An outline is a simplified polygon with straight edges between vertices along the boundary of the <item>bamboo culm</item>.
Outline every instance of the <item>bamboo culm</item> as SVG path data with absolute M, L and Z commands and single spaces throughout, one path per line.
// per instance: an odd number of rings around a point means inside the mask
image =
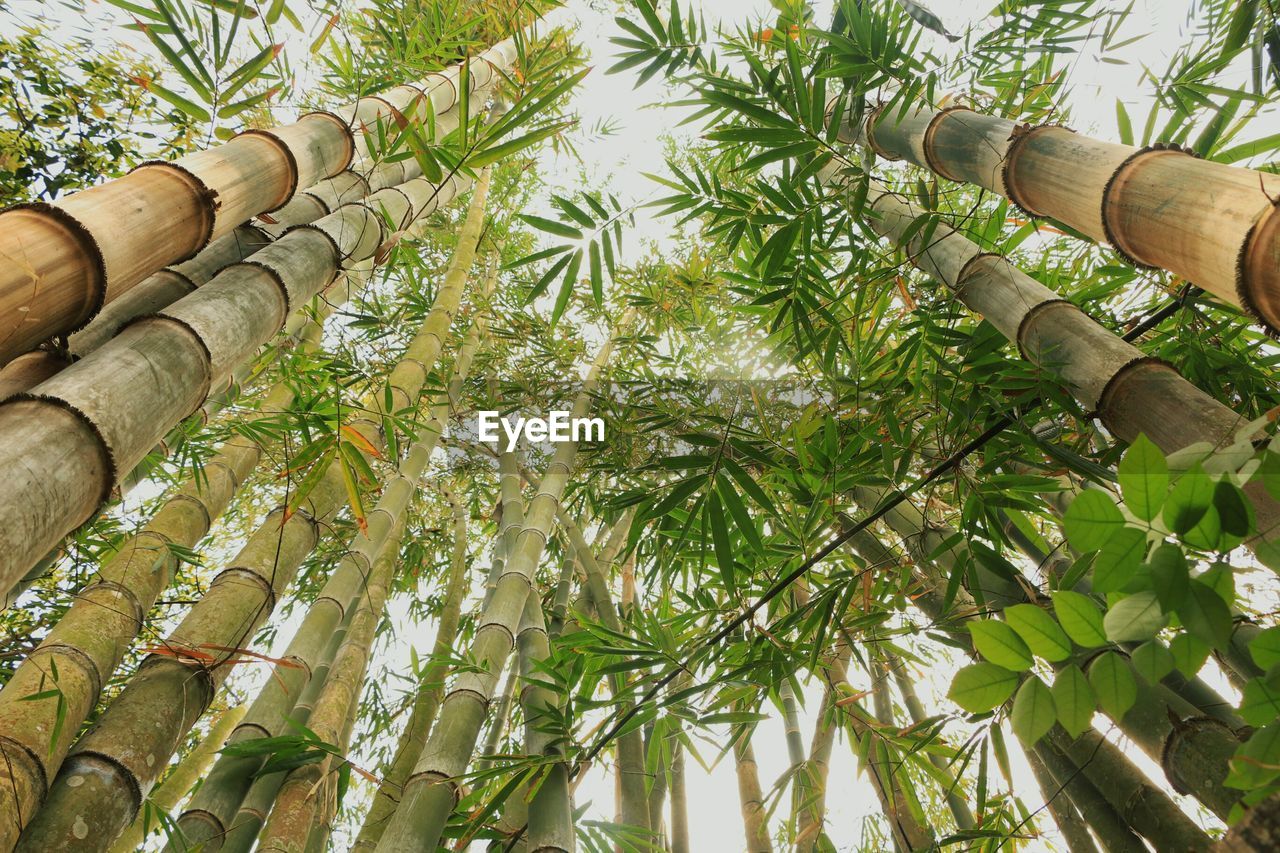
M 94 582 L 80 591 L 67 611 L 31 655 L 19 665 L 0 693 L 0 793 L 8 810 L 25 817 L 0 828 L 0 850 L 12 847 L 23 822 L 28 821 L 45 796 L 47 781 L 55 775 L 77 731 L 99 699 L 103 685 L 109 681 L 144 624 L 145 617 L 171 579 L 177 563 L 172 546 L 194 548 L 229 505 L 239 487 L 264 458 L 264 448 L 242 435 L 230 438 L 204 466 L 203 476 L 186 478 L 147 523 L 125 541 L 100 569 Z M 269 416 L 288 407 L 295 393 L 288 382 L 279 382 L 264 397 L 258 411 Z M 323 303 L 299 331 L 304 351 L 317 346 L 331 303 Z M 58 670 L 60 695 L 56 701 L 30 701 L 25 698 L 46 689 L 53 668 Z M 345 275 L 344 280 L 363 280 L 367 268 Z M 62 731 L 58 741 L 50 743 L 48 731 Z
M 1158 143 L 1140 148 L 1090 138 L 1054 124 L 1031 127 L 962 107 L 906 111 L 886 107 L 871 112 L 863 126 L 841 136 L 860 138 L 884 159 L 905 160 L 950 180 L 974 184 L 1006 198 L 1033 217 L 1051 217 L 1101 243 L 1111 244 L 1122 258 L 1139 267 L 1166 269 L 1230 304 L 1244 306 L 1271 330 L 1280 328 L 1280 216 L 1273 199 L 1280 196 L 1280 178 L 1273 174 L 1199 159 L 1176 145 Z
M 10 522 L 0 531 L 0 587 L 9 588 L 66 534 L 92 515 L 109 498 L 118 479 L 134 467 L 176 423 L 198 408 L 216 386 L 282 327 L 292 308 L 303 304 L 329 284 L 340 269 L 371 257 L 383 242 L 384 214 L 394 223 L 408 224 L 455 197 L 469 181 L 455 174 L 438 187 L 422 177 L 370 195 L 308 225 L 297 227 L 255 255 L 251 262 L 229 266 L 208 283 L 159 314 L 136 321 L 101 348 L 26 394 L 0 403 L 0 471 L 13 486 L 0 497 L 0 514 Z
M 465 77 L 474 89 L 490 83 L 510 68 L 518 51 L 511 38 L 468 61 L 465 76 L 462 63 L 429 75 L 417 84 L 400 86 L 333 112 L 309 112 L 292 125 L 245 132 L 227 143 L 168 162 L 148 162 L 129 174 L 54 202 L 19 205 L 0 213 L 0 257 L 11 259 L 0 271 L 0 317 L 6 318 L 0 333 L 0 362 L 5 362 L 53 336 L 78 330 L 103 307 L 161 268 L 187 259 L 255 216 L 282 208 L 299 190 L 341 173 L 378 138 L 379 126 L 393 134 L 396 120 L 422 121 L 429 113 L 443 114 L 459 102 L 459 81 Z M 162 228 L 166 239 L 155 239 Z
M 326 638 L 347 615 L 363 587 L 371 563 L 385 545 L 393 524 L 406 510 L 443 429 L 442 425 L 435 417 L 426 424 L 400 464 L 398 475 L 389 482 L 367 520 L 368 531 L 359 534 L 316 598 L 285 653 L 245 719 L 232 738 L 233 742 L 285 733 L 287 717 L 296 702 Z M 385 386 L 400 410 L 416 401 L 442 350 L 444 338 L 456 312 L 477 249 L 484 220 L 488 180 L 487 172 L 476 187 L 450 266 L 427 317 L 390 374 Z M 223 756 L 178 822 L 187 842 L 206 844 L 205 849 L 215 850 L 246 795 L 265 756 Z M 459 367 L 466 371 L 472 351 L 461 351 Z M 370 402 L 384 398 L 383 394 L 373 394 Z
M 216 577 L 208 590 L 166 642 L 167 654 L 152 655 L 72 753 L 74 766 L 64 766 L 51 787 L 48 799 L 23 836 L 23 845 L 61 844 L 74 829 L 65 825 L 72 810 L 55 806 L 55 799 L 67 797 L 82 805 L 97 800 L 116 806 L 88 812 L 95 822 L 92 838 L 114 839 L 119 819 L 131 820 L 138 807 L 137 792 L 145 793 L 154 782 L 154 764 L 198 718 L 228 674 L 227 653 L 208 654 L 203 648 L 236 649 L 262 624 L 327 525 L 327 521 L 344 503 L 346 489 L 340 467 L 332 464 L 295 510 L 282 507 L 269 515 L 228 568 Z M 386 382 L 401 404 L 416 403 L 416 395 L 436 361 L 460 295 L 464 275 L 447 279 L 437 295 L 437 305 Z M 473 245 L 478 236 L 489 175 L 486 170 L 478 183 L 464 229 L 470 227 Z M 379 442 L 377 422 L 357 419 L 351 426 L 365 433 L 369 442 Z M 96 784 L 81 787 L 81 764 Z M 397 477 L 397 489 L 412 490 L 413 485 Z M 371 400 L 381 400 L 384 394 L 374 393 Z
M 531 590 L 533 573 L 540 560 L 578 449 L 573 441 L 558 444 L 528 512 L 528 519 L 507 562 L 494 595 L 482 611 L 469 653 L 478 670 L 459 674 L 441 706 L 440 717 L 403 792 L 402 800 L 376 850 L 434 849 L 458 798 L 457 779 L 464 773 L 475 748 L 499 676 L 511 653 L 525 599 Z M 599 353 L 574 404 L 571 416 L 584 418 L 601 373 L 616 344 L 616 329 Z M 619 322 L 620 327 L 630 323 L 630 312 Z

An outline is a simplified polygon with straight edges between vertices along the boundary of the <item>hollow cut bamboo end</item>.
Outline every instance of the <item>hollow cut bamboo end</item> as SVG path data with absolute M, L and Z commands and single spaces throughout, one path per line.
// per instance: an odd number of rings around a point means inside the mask
M 0 214 L 0 319 L 0 361 L 28 351 L 53 334 L 82 327 L 106 301 L 107 266 L 98 241 L 88 226 L 63 208 L 41 202 L 31 202 L 8 208 Z

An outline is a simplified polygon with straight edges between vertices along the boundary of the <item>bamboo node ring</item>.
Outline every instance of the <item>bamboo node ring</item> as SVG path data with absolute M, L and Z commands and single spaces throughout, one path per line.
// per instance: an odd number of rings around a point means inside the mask
M 1084 313 L 1070 300 L 1063 298 L 1042 301 L 1034 305 L 1026 311 L 1020 320 L 1015 335 L 1015 342 L 1020 355 L 1025 360 L 1042 367 L 1039 359 L 1032 356 L 1027 350 L 1024 344 L 1024 337 L 1030 326 L 1040 314 L 1055 307 L 1066 305 L 1080 313 Z
M 1061 131 L 1075 134 L 1074 130 L 1065 126 L 1051 123 L 1034 126 L 1028 124 L 1016 125 L 1008 138 L 1009 144 L 1006 149 L 1000 178 L 1004 191 L 1004 196 L 1019 210 L 1031 218 L 1044 218 L 1045 214 L 1032 209 L 1023 199 L 1017 189 L 1016 172 L 1016 162 L 1023 148 L 1035 137 L 1051 131 Z
M 347 153 L 338 166 L 328 178 L 347 169 L 355 158 L 355 144 L 354 135 L 351 129 L 338 115 L 326 110 L 314 110 L 306 113 L 299 117 L 299 122 L 305 119 L 313 117 L 328 119 L 342 130 L 347 145 Z
M 940 125 L 952 114 L 960 111 L 975 112 L 970 108 L 962 105 L 956 104 L 937 111 L 926 127 L 922 141 L 922 148 L 927 167 L 938 175 L 952 181 L 963 182 L 962 178 L 957 177 L 947 171 L 944 164 L 936 158 L 933 150 L 934 144 L 934 138 Z
M 1166 360 L 1153 356 L 1144 355 L 1133 359 L 1123 365 L 1108 379 L 1099 395 L 1095 411 L 1090 413 L 1090 417 L 1098 417 L 1107 427 L 1113 431 L 1109 415 L 1111 408 L 1112 397 L 1119 393 L 1120 387 L 1130 374 L 1147 367 L 1154 367 L 1166 369 L 1180 376 L 1176 368 Z
M 182 179 L 191 185 L 191 191 L 197 200 L 205 209 L 205 222 L 195 246 L 190 253 L 174 260 L 171 264 L 177 264 L 191 259 L 212 241 L 218 212 L 222 206 L 217 191 L 210 187 L 194 172 L 175 161 L 147 160 L 130 169 L 129 175 L 144 169 L 167 169 L 180 175 Z
M 88 759 L 96 760 L 109 767 L 114 773 L 123 778 L 135 805 L 135 811 L 141 808 L 143 797 L 141 786 L 139 781 L 131 770 L 119 759 L 109 754 L 91 749 L 83 749 L 73 753 L 63 762 L 63 771 L 69 771 L 71 762 L 77 759 L 81 760 Z
M 1111 202 L 1113 191 L 1121 189 L 1130 172 L 1138 167 L 1138 162 L 1152 155 L 1157 156 L 1167 153 L 1191 155 L 1179 146 L 1171 143 L 1155 143 L 1136 150 L 1123 160 L 1116 168 L 1105 184 L 1102 191 L 1100 216 L 1106 240 L 1123 261 L 1139 269 L 1154 270 L 1160 268 L 1137 257 L 1133 250 L 1123 239 L 1123 231 L 1112 223 L 1109 213 L 1114 209 Z
M 902 159 L 883 150 L 875 140 L 874 127 L 879 122 L 881 113 L 886 109 L 888 103 L 882 103 L 870 110 L 864 124 L 864 134 L 869 148 L 878 156 L 889 161 L 894 161 Z
M 47 404 L 67 412 L 88 429 L 92 436 L 102 464 L 104 477 L 97 502 L 99 508 L 109 501 L 117 480 L 118 472 L 116 460 L 113 452 L 101 431 L 88 415 L 66 400 L 55 396 L 25 392 L 19 392 L 0 401 L 0 406 L 7 406 L 22 402 L 30 402 Z M 94 516 L 92 514 L 77 524 L 77 528 Z
M 46 769 L 37 752 L 24 744 L 6 735 L 0 735 L 0 757 L 8 763 L 20 756 L 25 759 L 31 776 L 36 777 L 41 800 L 47 793 L 49 785 Z M 13 773 L 10 767 L 9 772 L 12 780 Z M 13 785 L 11 780 L 8 784 Z
M 1266 334 L 1273 338 L 1280 338 L 1280 275 L 1277 271 L 1277 261 L 1280 256 L 1280 200 L 1268 199 L 1270 204 L 1251 226 L 1242 242 L 1236 261 L 1236 293 L 1241 306 L 1261 324 Z
M 267 139 L 283 153 L 290 175 L 287 189 L 279 203 L 259 213 L 270 213 L 280 209 L 291 200 L 298 191 L 300 176 L 300 168 L 296 157 L 288 145 L 274 133 L 268 130 L 256 129 L 247 129 L 238 134 L 235 138 L 238 139 L 244 136 L 253 136 Z

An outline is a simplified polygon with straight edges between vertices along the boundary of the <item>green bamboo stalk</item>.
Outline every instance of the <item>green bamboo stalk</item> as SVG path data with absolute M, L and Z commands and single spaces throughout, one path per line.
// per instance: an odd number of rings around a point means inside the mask
M 190 791 L 193 785 L 199 780 L 247 709 L 245 705 L 237 705 L 224 711 L 218 716 L 203 739 L 181 760 L 149 795 L 144 813 L 135 820 L 111 848 L 113 853 L 131 853 L 142 846 L 148 831 L 159 827 L 158 814 L 168 815 Z
M 439 723 L 435 726 L 415 770 L 405 786 L 401 803 L 376 850 L 434 849 L 458 797 L 457 780 L 465 771 L 476 743 L 500 673 L 512 651 L 519 617 L 531 588 L 533 573 L 539 562 L 576 455 L 575 442 L 559 443 L 540 484 L 540 490 L 529 506 L 528 521 L 520 534 L 494 595 L 482 612 L 468 656 L 477 663 L 477 671 L 460 674 L 442 704 Z M 617 329 L 601 349 L 573 406 L 573 417 L 584 417 L 600 376 L 616 344 Z M 632 315 L 628 312 L 618 326 L 628 326 Z
M 231 566 L 220 574 L 165 644 L 166 653 L 151 656 L 91 731 L 81 739 L 51 787 L 49 798 L 22 838 L 22 845 L 44 846 L 79 839 L 72 809 L 57 801 L 114 803 L 117 807 L 92 810 L 93 833 L 85 833 L 94 842 L 109 843 L 139 809 L 138 794 L 153 785 L 158 755 L 166 755 L 180 736 L 191 728 L 228 674 L 227 659 L 261 625 L 334 514 L 345 504 L 346 487 L 340 466 L 331 464 L 297 509 L 278 508 L 251 537 Z M 427 379 L 425 365 L 435 365 L 462 286 L 452 286 L 446 278 L 432 312 L 386 383 L 407 406 Z M 286 712 L 307 669 L 298 674 L 293 667 L 283 667 L 284 690 L 270 683 L 264 695 Z M 488 180 L 486 169 L 477 185 L 465 227 L 478 235 Z M 337 624 L 345 598 L 322 596 L 329 625 Z M 354 569 L 334 574 L 348 589 L 359 588 L 363 571 Z M 370 532 L 384 537 L 390 521 L 383 512 L 370 515 Z M 398 500 L 408 500 L 414 481 L 399 476 L 393 483 Z M 356 421 L 352 426 L 365 432 L 368 442 L 379 441 L 375 421 Z M 95 785 L 72 788 L 67 783 L 92 770 Z M 318 643 L 309 632 L 299 638 L 313 659 Z M 371 543 L 368 552 L 351 556 L 366 563 L 377 550 Z M 246 719 L 266 730 L 252 709 Z M 426 454 L 414 461 L 425 467 Z M 474 250 L 475 236 L 467 238 Z
M 401 464 L 399 474 L 387 486 L 369 518 L 367 533 L 360 533 L 310 609 L 273 674 L 232 739 L 232 743 L 284 733 L 287 718 L 326 639 L 359 596 L 370 565 L 386 542 L 394 521 L 404 513 L 441 434 L 441 424 L 435 419 L 428 422 Z M 414 404 L 443 347 L 443 339 L 457 309 L 480 238 L 488 184 L 486 171 L 476 187 L 449 269 L 426 319 L 385 382 L 398 412 Z M 215 851 L 265 758 L 261 756 L 224 756 L 213 769 L 209 779 L 178 821 L 187 842 L 205 844 L 207 849 Z M 374 405 L 381 405 L 385 395 L 373 394 Z
M 171 579 L 178 560 L 172 546 L 194 548 L 229 505 L 239 486 L 264 459 L 264 447 L 240 435 L 225 441 L 200 475 L 186 478 L 150 520 L 123 543 L 99 571 L 96 581 L 83 589 L 37 649 L 23 661 L 0 692 L 0 803 L 20 820 L 0 823 L 0 850 L 15 844 L 20 830 L 46 796 L 48 780 L 55 775 L 78 730 L 144 624 L 145 617 Z M 295 394 L 290 384 L 282 381 L 267 392 L 258 410 L 268 417 L 289 406 Z M 331 303 L 322 303 L 300 332 L 303 350 L 317 347 Z M 25 698 L 51 689 L 54 669 L 58 672 L 57 696 L 32 701 Z M 365 279 L 368 269 L 353 270 L 346 278 Z
M 797 701 L 790 680 L 785 680 L 779 687 L 779 696 L 783 714 L 784 727 L 789 759 L 793 768 L 799 768 L 805 761 L 805 749 L 799 723 L 799 715 Z
M 544 684 L 546 676 L 538 667 L 550 659 L 550 649 L 540 599 L 536 590 L 531 590 L 525 602 L 522 624 L 517 636 L 521 678 L 520 702 L 525 722 L 524 744 L 526 755 L 541 758 L 548 762 L 529 799 L 527 829 L 529 849 L 538 853 L 572 853 L 575 848 L 575 832 L 567 766 L 562 739 L 551 729 L 559 704 L 557 694 Z
M 1049 742 L 1072 759 L 1103 798 L 1122 810 L 1121 819 L 1159 849 L 1203 850 L 1208 844 L 1208 835 L 1188 818 L 1168 796 L 1153 786 L 1123 754 L 1091 728 L 1072 744 L 1059 727 L 1048 736 Z M 948 632 L 956 641 L 968 646 L 972 641 L 962 626 L 963 621 L 981 614 L 963 590 L 956 597 L 958 605 L 949 612 L 943 609 L 941 592 L 947 588 L 947 577 L 937 566 L 925 560 L 917 560 L 914 566 L 924 586 L 924 593 L 913 597 L 913 601 L 937 627 Z M 884 517 L 888 527 L 908 541 L 920 533 L 918 510 L 910 509 L 903 513 L 888 512 Z M 868 561 L 885 559 L 886 547 L 866 530 L 850 540 L 850 545 Z M 861 504 L 864 500 L 879 501 L 879 494 L 858 492 L 854 499 Z M 1072 798 L 1083 809 L 1083 803 Z
M 346 751 L 356 716 L 376 630 L 382 615 L 391 581 L 398 563 L 399 545 L 405 530 L 405 520 L 403 515 L 396 518 L 387 543 L 380 551 L 367 578 L 365 593 L 356 609 L 343 644 L 339 650 L 309 718 L 308 726 L 323 742 L 335 746 L 336 752 L 319 761 L 296 768 L 288 772 L 276 797 L 275 803 L 258 839 L 258 849 L 264 852 L 303 853 L 318 817 L 336 810 L 336 771 Z
M 222 841 L 222 853 L 248 853 L 256 843 L 258 836 L 286 775 L 286 771 L 279 771 L 256 778 Z M 299 725 L 306 725 L 325 682 L 333 662 L 346 637 L 348 624 L 345 620 L 329 639 L 324 654 L 299 698 L 291 716 Z
M 1036 780 L 1045 802 L 1045 806 L 1061 833 L 1069 853 L 1097 853 L 1098 848 L 1090 834 L 1090 827 L 1066 791 L 1066 785 L 1060 782 L 1041 758 L 1041 747 L 1030 748 L 1023 745 L 1023 752 Z M 1133 835 L 1133 841 L 1139 846 L 1129 849 L 1138 850 L 1143 849 L 1140 841 Z
M 43 340 L 79 329 L 103 307 L 166 265 L 180 262 L 258 214 L 279 209 L 300 190 L 344 171 L 358 154 L 369 151 L 363 129 L 394 131 L 393 123 L 446 113 L 460 100 L 460 81 L 465 78 L 473 88 L 489 83 L 514 62 L 517 52 L 515 42 L 508 38 L 467 64 L 469 73 L 463 74 L 461 64 L 374 97 L 366 97 L 335 112 L 310 112 L 291 125 L 243 133 L 227 143 L 165 163 L 145 163 L 133 172 L 48 204 L 20 205 L 0 214 L 0 257 L 11 259 L 0 271 L 0 316 L 6 319 L 0 333 L 0 363 L 34 348 Z M 166 239 L 154 239 L 161 228 Z
M 949 762 L 941 756 L 931 751 L 928 755 L 930 761 L 939 772 L 953 779 L 953 783 L 946 792 L 947 803 L 959 830 L 970 829 L 977 825 L 976 820 L 961 789 L 952 776 Z M 928 718 L 915 690 L 914 684 L 908 676 L 902 663 L 892 652 L 884 651 L 886 659 L 903 702 L 913 725 L 918 725 Z
M 671 822 L 670 847 L 671 853 L 690 853 L 691 848 L 689 836 L 688 808 L 684 767 L 684 750 L 682 740 L 677 739 L 673 747 L 672 758 L 670 796 Z

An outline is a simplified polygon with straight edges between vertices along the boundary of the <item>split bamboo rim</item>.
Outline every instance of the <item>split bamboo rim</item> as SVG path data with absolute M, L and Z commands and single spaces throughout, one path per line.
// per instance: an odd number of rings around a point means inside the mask
M 410 785 L 421 783 L 431 787 L 442 785 L 447 786 L 451 795 L 453 804 L 451 808 L 456 808 L 461 799 L 462 793 L 462 785 L 455 778 L 436 770 L 426 770 L 411 775 L 404 784 L 404 789 L 408 789 Z
M 1117 399 L 1124 391 L 1124 386 L 1127 379 L 1142 371 L 1152 369 L 1168 371 L 1179 379 L 1183 379 L 1181 373 L 1171 364 L 1165 360 L 1154 356 L 1140 356 L 1121 366 L 1107 381 L 1099 395 L 1097 410 L 1089 415 L 1099 418 L 1110 427 L 1112 420 L 1110 415 L 1116 408 Z
M 1271 200 L 1270 206 L 1251 228 L 1237 260 L 1236 292 L 1242 307 L 1261 323 L 1272 337 L 1280 337 L 1280 198 Z
M 1001 181 L 1005 195 L 1016 208 L 1031 218 L 1047 218 L 1048 214 L 1036 208 L 1028 199 L 1028 193 L 1022 191 L 1018 163 L 1025 149 L 1039 137 L 1057 134 L 1075 134 L 1074 130 L 1059 124 L 1045 124 L 1033 126 L 1028 124 L 1015 126 L 1005 153 L 1001 174 Z M 1104 221 L 1106 206 L 1104 201 Z M 1033 175 L 1028 181 L 1035 180 Z
M 922 147 L 927 164 L 930 170 L 947 179 L 962 183 L 963 179 L 949 172 L 944 164 L 934 155 L 934 143 L 939 126 L 953 114 L 959 112 L 974 112 L 970 108 L 957 104 L 945 108 L 936 113 L 929 123 L 925 131 Z

